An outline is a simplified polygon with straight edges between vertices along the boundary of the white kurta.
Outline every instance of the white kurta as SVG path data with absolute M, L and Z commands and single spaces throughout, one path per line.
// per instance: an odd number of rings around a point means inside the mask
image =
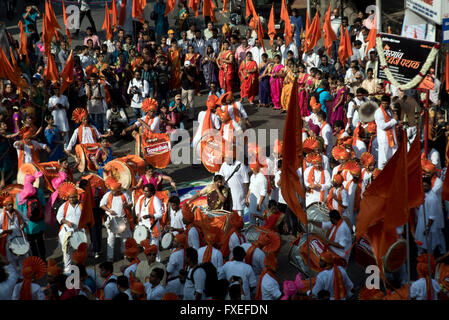
M 109 226 L 112 217 L 117 218 L 123 218 L 126 222 L 126 230 L 121 233 L 115 234 L 116 237 L 128 238 L 132 236 L 130 228 L 125 212 L 124 208 L 124 204 L 122 200 L 122 196 L 113 196 L 110 209 L 117 213 L 113 216 L 109 215 L 106 211 L 107 219 L 105 221 L 105 225 L 109 233 Z M 104 206 L 108 206 L 108 198 L 112 191 L 108 191 L 103 197 L 100 202 L 100 207 Z M 132 202 L 131 198 L 127 192 L 123 192 L 127 204 L 131 204 Z
M 329 195 L 332 191 L 333 197 L 337 197 L 340 193 L 340 189 L 341 191 L 341 197 L 342 205 L 346 207 L 350 206 L 349 205 L 349 199 L 347 190 L 342 186 L 339 188 L 331 188 L 329 191 Z M 339 205 L 337 201 L 333 198 L 332 199 L 332 206 L 336 211 L 337 209 L 343 217 L 344 216 L 349 217 L 347 207 L 346 209 L 342 208 L 342 212 L 341 213 L 339 209 Z
M 386 122 L 381 107 L 379 107 L 375 112 L 374 116 L 377 127 L 378 154 L 378 168 L 383 169 L 388 160 L 391 158 L 397 149 L 398 144 L 394 125 L 395 126 L 398 122 L 394 119 L 393 119 L 391 110 L 386 111 L 390 118 L 390 121 Z M 390 148 L 388 141 L 386 130 L 393 129 L 393 135 L 395 146 Z
M 16 216 L 20 214 L 18 210 L 13 214 L 12 218 L 8 218 L 8 223 L 7 230 L 11 230 L 13 232 L 7 235 L 6 240 L 6 256 L 11 265 L 15 268 L 19 267 L 21 270 L 21 264 L 23 260 L 28 255 L 18 256 L 14 254 L 9 248 L 9 244 L 11 240 L 17 237 L 22 237 L 26 239 L 23 232 L 20 228 L 19 218 Z M 0 210 L 0 225 L 3 226 L 3 222 L 7 215 L 4 208 Z M 20 216 L 25 226 L 28 222 L 28 218 L 22 215 Z M 4 230 L 0 228 L 0 234 L 1 236 Z
M 353 226 L 357 225 L 356 224 L 356 220 L 358 212 L 354 212 L 355 198 L 356 193 L 357 189 L 357 184 L 353 182 L 353 180 L 346 182 L 343 183 L 348 195 L 348 208 L 345 210 L 346 212 L 345 216 L 349 218 Z M 362 194 L 361 192 L 360 195 Z
M 196 249 L 197 251 L 200 247 L 199 234 L 196 228 L 195 227 L 191 227 L 188 233 L 188 243 L 189 247 L 192 247 Z
M 201 300 L 205 300 L 206 296 L 204 292 L 206 278 L 206 274 L 203 268 L 191 269 L 189 268 L 188 272 L 187 279 L 184 286 L 184 300 L 195 300 L 195 293 L 201 293 L 202 297 Z M 192 275 L 193 269 L 195 271 Z
M 359 109 L 354 107 L 356 106 L 360 107 L 364 102 L 369 101 L 365 98 L 362 98 L 361 100 L 356 97 L 355 98 L 351 100 L 348 104 L 348 110 L 347 115 L 348 119 L 351 118 L 351 121 L 348 121 L 347 128 L 351 125 L 352 129 L 355 129 L 360 121 L 359 113 Z
M 50 97 L 48 103 L 48 108 L 50 108 L 58 104 L 62 105 L 65 108 L 58 108 L 54 110 L 51 112 L 55 122 L 54 124 L 63 132 L 68 132 L 70 129 L 68 120 L 67 115 L 67 110 L 70 108 L 69 103 L 67 98 L 64 94 L 59 97 L 55 96 Z
M 260 248 L 256 248 L 254 251 L 252 258 L 252 263 L 251 265 L 254 272 L 256 278 L 258 279 L 265 266 L 264 264 L 265 254 Z M 245 249 L 245 252 L 248 252 L 249 248 L 253 245 L 250 243 L 245 243 L 240 246 L 244 249 Z
M 206 111 L 201 111 L 198 115 L 198 126 L 192 141 L 191 147 L 196 148 L 199 141 L 201 140 L 202 136 L 202 128 L 204 120 L 206 113 Z M 214 113 L 211 113 L 212 124 L 212 128 L 218 130 L 220 129 L 220 120 L 218 116 Z
M 427 300 L 427 287 L 426 278 L 421 278 L 412 283 L 410 289 L 410 296 L 412 299 L 421 300 Z M 440 287 L 439 283 L 435 280 L 431 279 L 432 286 L 431 286 L 433 290 L 432 291 L 433 295 L 432 300 L 438 300 L 438 294 L 440 291 Z
M 32 153 L 30 147 L 26 144 L 24 144 L 23 146 L 24 158 L 24 162 L 22 163 L 34 163 L 32 156 Z M 31 142 L 33 146 L 35 151 L 42 149 L 46 147 L 46 145 L 38 142 L 34 140 L 31 140 Z M 20 141 L 16 141 L 13 145 L 17 150 L 17 154 L 19 158 L 20 156 L 20 151 L 22 151 L 18 148 L 19 142 Z
M 12 295 L 17 282 L 19 276 L 15 268 L 12 264 L 9 264 L 4 267 L 6 272 L 8 273 L 8 276 L 6 280 L 2 282 L 0 282 L 0 300 L 12 300 Z
M 327 123 L 324 123 L 326 124 L 320 126 L 320 135 L 323 139 L 324 141 L 324 145 L 326 145 L 326 154 L 329 158 L 330 157 L 332 156 L 333 140 L 333 131 L 331 126 Z
M 325 202 L 327 198 L 328 191 L 331 187 L 331 179 L 330 175 L 328 171 L 323 169 L 322 171 L 315 169 L 313 182 L 321 185 L 321 189 L 319 191 L 313 190 L 306 192 L 306 207 L 313 203 L 321 201 L 321 191 L 324 191 L 324 197 L 322 201 Z M 306 169 L 304 173 L 304 182 L 306 188 L 310 186 L 308 179 L 310 171 L 315 167 L 311 166 Z M 324 175 L 324 182 L 325 183 L 321 184 L 321 171 Z
M 223 257 L 221 251 L 217 250 L 216 248 L 212 248 L 211 262 L 215 267 L 217 270 L 217 272 L 221 272 L 220 271 L 223 266 Z M 198 249 L 198 263 L 202 263 L 203 257 L 207 246 L 204 246 Z
M 141 219 L 138 225 L 143 225 L 149 230 L 151 230 L 151 219 L 143 219 L 142 217 L 149 214 L 150 202 L 150 198 L 146 198 L 145 195 L 141 195 L 138 200 L 135 207 L 136 216 Z M 164 214 L 162 204 L 159 198 L 155 196 L 154 197 L 153 201 L 154 215 L 156 221 L 156 226 L 159 230 L 159 238 L 161 235 L 160 220 Z
M 167 273 L 170 273 L 170 279 L 179 275 L 179 271 L 183 269 L 184 267 L 184 249 L 180 249 L 182 250 L 175 251 L 170 254 L 169 261 L 168 261 L 166 269 Z
M 362 140 L 358 139 L 357 138 L 356 145 L 352 147 L 355 153 L 355 157 L 359 160 L 362 153 L 367 151 L 367 149 L 366 145 Z
M 148 282 L 144 284 L 146 290 L 146 294 L 147 300 L 161 300 L 166 291 L 164 287 L 160 284 L 152 288 L 152 285 Z
M 331 245 L 329 247 L 333 252 L 341 257 L 345 258 L 348 263 L 350 254 L 346 255 L 346 251 L 348 251 L 352 244 L 352 239 L 351 232 L 346 222 L 344 220 L 338 229 L 330 222 L 323 222 L 321 227 L 325 230 L 332 230 L 329 234 L 329 240 L 336 231 L 336 234 L 333 242 L 335 242 L 344 247 L 341 249 Z
M 316 278 L 316 282 L 312 290 L 312 294 L 315 296 L 318 296 L 318 293 L 322 290 L 327 290 L 330 294 L 330 300 L 334 300 L 334 268 L 330 268 L 332 269 L 322 271 L 318 274 Z M 343 283 L 346 291 L 346 296 L 344 300 L 352 295 L 351 292 L 353 285 L 344 268 L 338 266 L 341 272 L 342 276 Z
M 184 285 L 186 284 L 181 283 L 180 279 L 178 278 L 175 279 L 167 282 L 165 289 L 166 289 L 166 292 L 170 292 L 174 293 L 178 296 L 180 300 L 183 300 L 184 292 Z
M 101 137 L 100 133 L 95 126 L 91 125 L 90 125 L 93 129 L 96 136 L 96 137 L 92 136 L 92 130 L 89 128 L 84 128 L 83 126 L 82 133 L 82 137 L 81 144 L 93 143 L 97 143 Z M 78 140 L 78 135 L 79 127 L 74 130 L 68 145 L 67 148 L 68 151 L 71 151 L 73 147 L 77 144 Z
M 268 182 L 266 177 L 262 173 L 258 172 L 259 173 L 251 175 L 249 189 L 250 194 L 249 199 L 249 210 L 251 217 L 252 223 L 255 224 L 255 219 L 254 215 L 263 215 L 265 209 L 268 202 L 267 191 L 268 193 Z M 258 205 L 260 200 L 264 195 L 265 197 L 261 206 L 261 211 L 257 210 Z
M 243 106 L 240 102 L 236 101 L 235 104 L 236 104 L 236 108 L 239 114 L 237 116 L 241 119 L 247 119 L 248 117 L 247 113 Z M 227 104 L 228 110 L 228 112 L 230 117 L 233 121 L 238 123 L 236 115 L 234 113 L 233 103 L 228 105 Z M 226 109 L 226 105 L 221 105 L 220 107 L 224 112 Z
M 232 201 L 232 209 L 238 211 L 243 211 L 245 204 L 245 195 L 246 197 L 245 184 L 249 183 L 248 171 L 246 166 L 238 161 L 235 161 L 231 166 L 225 162 L 222 165 L 218 173 L 218 174 L 223 176 L 225 180 L 229 181 L 227 183 L 231 191 Z M 240 168 L 235 172 L 231 179 L 228 179 L 232 174 L 240 163 Z
M 281 179 L 281 170 L 277 170 L 275 175 L 274 182 L 276 187 L 277 195 L 277 199 L 276 199 L 273 197 L 274 189 L 273 187 L 271 199 L 278 201 L 278 203 L 282 204 L 286 204 L 285 200 L 282 195 L 281 188 L 281 183 L 280 185 Z M 298 176 L 300 179 L 299 173 Z
M 185 230 L 185 225 L 183 221 L 183 219 L 182 210 L 175 211 L 170 208 L 170 226 L 173 228 L 177 229 L 181 229 Z M 178 233 L 176 230 L 172 233 L 175 235 L 179 234 Z
M 41 290 L 41 286 L 35 283 L 31 283 L 31 288 L 32 300 L 45 300 L 45 295 L 42 289 Z M 22 287 L 22 282 L 15 285 L 12 295 L 12 300 L 19 300 L 21 287 Z
M 243 289 L 246 300 L 251 300 L 251 295 L 250 288 L 257 288 L 257 280 L 255 276 L 254 272 L 251 266 L 243 262 L 239 261 L 230 261 L 223 265 L 222 271 L 219 275 L 219 279 L 225 279 L 229 281 L 232 276 L 236 276 L 242 278 L 243 284 Z
M 147 80 L 142 80 L 144 79 L 136 80 L 134 77 L 129 83 L 129 85 L 127 91 L 128 95 L 131 95 L 131 88 L 136 86 L 138 93 L 132 95 L 131 101 L 131 105 L 129 105 L 133 108 L 141 108 L 143 100 L 148 96 L 149 92 L 149 85 Z
M 246 240 L 246 239 L 242 232 L 241 239 L 241 241 L 236 232 L 234 232 L 230 237 L 229 240 L 229 249 L 231 253 L 235 247 L 240 246 L 247 241 Z
M 279 284 L 276 280 L 267 273 L 266 273 L 262 279 L 261 287 L 262 299 L 263 300 L 275 300 L 279 299 L 282 295 L 282 292 L 280 291 Z
M 81 215 L 81 209 L 79 203 L 74 207 L 69 203 L 68 207 L 67 208 L 67 213 L 65 219 L 64 216 L 64 208 L 66 203 L 64 203 L 59 207 L 56 218 L 59 223 L 62 224 L 62 219 L 64 219 L 70 222 L 74 225 L 72 229 L 65 224 L 63 224 L 58 234 L 59 240 L 62 246 L 65 236 L 67 232 L 77 230 L 79 222 Z M 83 230 L 78 230 L 81 231 Z
M 348 170 L 342 170 L 342 164 L 339 164 L 339 165 L 333 168 L 332 173 L 332 179 L 334 178 L 336 174 L 340 173 L 342 176 L 344 180 L 344 181 L 348 181 L 352 180 L 352 176 L 349 172 Z

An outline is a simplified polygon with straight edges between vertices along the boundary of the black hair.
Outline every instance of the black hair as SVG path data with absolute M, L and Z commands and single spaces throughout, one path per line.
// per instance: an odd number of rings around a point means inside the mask
M 180 204 L 180 200 L 178 196 L 172 196 L 169 198 L 169 202 L 174 204 L 178 205 Z
M 373 72 L 373 68 L 368 68 L 367 70 L 367 74 L 369 72 Z
M 282 159 L 279 159 L 277 163 L 277 168 L 280 169 L 282 168 Z
M 162 280 L 165 274 L 164 270 L 160 268 L 155 268 L 151 271 L 154 272 L 157 278 L 161 280 Z
M 103 262 L 99 265 L 100 270 L 101 269 L 103 269 L 112 273 L 113 271 L 113 263 L 110 261 L 105 261 Z
M 9 277 L 9 275 L 5 269 L 5 267 L 4 266 L 0 266 L 0 283 L 2 283 L 6 281 Z
M 358 89 L 357 87 L 356 94 L 363 94 L 364 93 L 363 88 L 359 87 Z
M 381 99 L 382 103 L 384 101 L 390 103 L 391 101 L 391 100 L 390 96 L 386 95 L 383 95 Z
M 329 213 L 330 220 L 331 219 L 333 219 L 339 221 L 341 218 L 341 216 L 338 210 L 331 210 Z
M 196 249 L 191 247 L 190 247 L 186 249 L 186 258 L 189 258 L 191 260 L 193 264 L 197 264 L 198 262 L 198 253 Z
M 320 290 L 317 295 L 318 299 L 326 299 L 330 298 L 330 292 L 326 290 Z
M 265 58 L 268 58 L 268 54 L 267 53 L 263 53 L 261 56 Z
M 344 122 L 341 120 L 337 120 L 335 121 L 334 122 L 334 128 L 337 127 L 344 128 Z
M 245 250 L 240 246 L 236 246 L 233 250 L 233 256 L 234 260 L 239 261 L 243 261 L 244 257 L 245 259 L 246 254 Z
M 220 181 L 224 181 L 224 177 L 221 175 L 215 175 L 213 181 L 215 182 Z
M 269 200 L 268 205 L 268 209 L 272 209 L 277 208 L 278 204 L 279 203 L 275 200 Z
M 147 189 L 145 188 L 149 189 L 150 192 L 154 194 L 156 191 L 156 189 L 153 184 L 147 184 L 143 186 L 143 189 Z
M 320 109 L 317 113 L 317 116 L 323 119 L 324 120 L 326 119 L 326 115 L 324 111 Z
M 241 300 L 241 288 L 240 284 L 234 284 L 228 287 L 230 288 L 228 289 L 230 300 Z
M 123 275 L 119 276 L 118 275 L 116 282 L 117 280 L 117 286 L 119 286 L 123 288 L 128 289 L 129 287 L 129 281 L 127 277 Z
M 128 301 L 129 299 L 129 298 L 128 294 L 121 292 L 119 293 L 112 298 L 112 300 L 119 301 Z

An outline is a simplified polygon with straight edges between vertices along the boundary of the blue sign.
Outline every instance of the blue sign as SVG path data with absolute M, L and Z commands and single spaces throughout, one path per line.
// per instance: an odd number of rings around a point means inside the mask
M 449 43 L 449 18 L 444 18 L 442 21 L 442 44 Z

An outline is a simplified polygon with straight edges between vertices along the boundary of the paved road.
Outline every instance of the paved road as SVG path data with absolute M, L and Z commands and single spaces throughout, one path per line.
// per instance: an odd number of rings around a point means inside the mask
M 267 129 L 267 145 L 270 141 L 269 130 L 277 129 L 271 132 L 274 135 L 272 139 L 278 138 L 282 139 L 285 116 L 278 111 L 270 109 L 259 109 L 245 104 L 245 108 L 248 113 L 250 121 L 255 129 Z M 191 165 L 182 164 L 180 165 L 170 165 L 163 171 L 167 174 L 173 177 L 177 183 L 188 182 L 213 177 L 203 167 L 192 169 Z M 298 270 L 288 263 L 288 254 L 290 247 L 290 243 L 295 239 L 291 236 L 282 236 L 282 248 L 278 258 L 279 262 L 279 266 L 278 275 L 280 280 L 294 280 Z M 62 264 L 62 254 L 61 250 L 58 246 L 57 233 L 56 227 L 51 227 L 46 234 L 46 239 L 47 255 Z M 363 280 L 362 271 L 360 267 L 352 261 L 348 269 L 351 278 L 358 286 Z M 106 232 L 104 228 L 103 233 L 103 256 L 99 259 L 95 260 L 90 256 L 87 261 L 88 266 L 98 269 L 98 264 L 105 259 L 106 247 Z M 98 30 L 101 28 L 104 18 L 104 9 L 96 7 L 92 9 L 92 14 Z M 205 104 L 207 93 L 203 90 L 203 95 L 194 99 L 195 113 L 205 110 Z M 122 150 L 130 149 L 134 150 L 135 145 L 134 142 L 128 143 L 119 142 L 113 145 L 113 149 Z M 126 262 L 119 257 L 119 253 L 117 248 L 116 253 L 116 261 L 114 263 L 114 272 L 120 275 L 120 269 Z M 18 33 L 15 22 L 8 22 L 8 30 L 17 37 Z M 63 25 L 62 21 L 61 8 L 55 4 L 55 9 L 59 23 Z M 80 31 L 80 39 L 74 39 L 73 43 L 73 47 L 82 43 L 83 31 Z M 161 254 L 161 259 L 163 262 L 168 260 L 169 252 L 164 250 Z M 85 29 L 89 24 L 85 18 L 81 30 Z M 187 126 L 187 128 L 192 136 L 192 125 L 190 122 Z M 41 19 L 38 23 L 39 31 L 43 25 Z M 219 19 L 219 23 L 223 23 L 223 18 L 216 14 Z M 173 12 L 169 17 L 172 24 L 173 22 Z M 140 253 L 139 258 L 144 260 L 144 254 Z M 148 18 L 149 10 L 146 8 L 145 13 Z M 153 8 L 154 2 L 150 2 L 150 7 Z M 133 113 L 130 109 L 128 114 L 132 115 Z M 0 22 L 3 17 L 1 12 L 0 17 Z M 99 35 L 105 37 L 102 31 Z M 240 94 L 235 92 L 236 98 Z M 120 247 L 118 241 L 116 247 Z M 78 178 L 78 174 L 74 177 Z

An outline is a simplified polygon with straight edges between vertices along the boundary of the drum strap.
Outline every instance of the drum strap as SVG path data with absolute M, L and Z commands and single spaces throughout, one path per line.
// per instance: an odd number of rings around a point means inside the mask
M 333 194 L 335 191 L 335 187 L 332 187 L 329 193 L 327 200 L 327 205 L 331 211 L 335 209 L 333 205 Z M 342 201 L 342 192 L 344 188 L 342 187 L 341 186 L 337 196 L 339 202 L 340 202 Z M 341 203 L 338 203 L 338 211 L 341 212 L 342 212 L 342 208 L 340 204 Z
M 333 227 L 330 232 L 330 236 L 329 239 L 330 241 L 334 241 L 336 236 L 336 234 L 338 230 L 338 229 L 344 221 L 342 218 L 341 218 L 337 225 L 333 226 Z

